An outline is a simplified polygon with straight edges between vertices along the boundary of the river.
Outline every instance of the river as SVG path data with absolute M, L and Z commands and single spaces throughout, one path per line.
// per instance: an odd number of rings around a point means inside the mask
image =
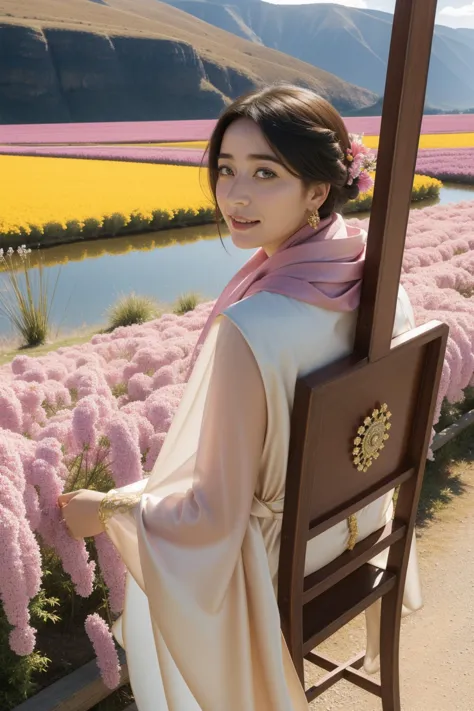
M 250 256 L 251 252 L 235 248 L 228 236 L 223 234 L 223 246 L 220 242 L 217 229 L 213 224 L 205 226 L 82 242 L 44 249 L 41 254 L 45 267 L 44 271 L 51 288 L 60 273 L 52 312 L 52 321 L 65 332 L 85 326 L 100 326 L 106 322 L 106 311 L 121 295 L 133 292 L 154 297 L 165 304 L 171 304 L 182 294 L 193 291 L 205 298 L 215 298 L 232 276 Z M 415 204 L 412 209 L 421 209 L 430 204 L 449 204 L 474 199 L 474 187 L 453 184 L 442 187 L 439 200 Z M 0 313 L 0 335 L 8 337 L 11 333 L 9 322 Z M 6 277 L 0 274 L 0 289 Z M 358 214 L 353 217 L 365 217 Z

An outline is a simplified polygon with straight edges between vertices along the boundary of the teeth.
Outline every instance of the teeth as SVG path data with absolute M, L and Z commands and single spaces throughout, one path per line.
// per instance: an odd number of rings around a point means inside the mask
M 241 219 L 233 218 L 235 222 L 241 223 L 244 224 L 251 224 L 255 222 L 256 221 L 245 220 Z

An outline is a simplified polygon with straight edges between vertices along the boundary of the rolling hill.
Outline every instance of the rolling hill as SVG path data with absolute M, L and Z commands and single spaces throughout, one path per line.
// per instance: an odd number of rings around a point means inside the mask
M 325 71 L 273 49 L 212 26 L 180 9 L 154 0 L 34 0 L 0 0 L 0 123 L 34 123 L 78 121 L 151 120 L 214 118 L 230 100 L 250 88 L 284 80 L 311 87 L 327 98 L 344 113 L 371 106 L 378 98 L 374 92 L 353 85 Z
M 258 0 L 171 0 L 164 0 L 174 6 L 251 42 L 281 51 L 334 74 L 351 83 L 365 87 L 378 94 L 383 95 L 390 39 L 392 16 L 384 12 L 358 9 L 331 4 L 295 5 L 276 5 Z M 427 94 L 427 103 L 444 110 L 465 109 L 474 106 L 474 30 L 436 26 Z

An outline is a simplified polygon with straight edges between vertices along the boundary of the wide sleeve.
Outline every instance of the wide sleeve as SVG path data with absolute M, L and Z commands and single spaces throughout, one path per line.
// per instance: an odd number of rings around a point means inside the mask
M 190 597 L 209 610 L 220 605 L 235 567 L 248 523 L 258 475 L 266 428 L 266 397 L 260 371 L 250 348 L 238 328 L 224 316 L 219 326 L 213 363 L 202 418 L 197 450 L 166 482 L 149 483 L 144 491 L 116 490 L 106 497 L 101 509 L 106 529 L 133 575 L 137 570 L 137 581 L 143 589 L 143 575 L 138 571 L 136 556 L 126 554 L 135 547 L 127 545 L 134 535 L 139 537 L 140 558 L 151 559 L 169 583 L 174 578 Z M 172 493 L 165 493 L 174 486 L 177 490 Z M 180 446 L 179 436 L 175 446 Z

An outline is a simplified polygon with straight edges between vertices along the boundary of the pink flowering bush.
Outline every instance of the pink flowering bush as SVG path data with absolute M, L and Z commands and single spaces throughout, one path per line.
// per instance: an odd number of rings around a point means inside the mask
M 63 348 L 39 358 L 21 355 L 0 369 L 0 528 L 0 602 L 11 629 L 9 640 L 10 648 L 19 655 L 29 655 L 35 647 L 35 629 L 31 623 L 29 609 L 42 584 L 42 552 L 44 547 L 54 551 L 78 595 L 89 598 L 100 578 L 108 592 L 108 605 L 112 614 L 119 614 L 123 606 L 125 583 L 125 568 L 117 552 L 105 534 L 95 537 L 92 555 L 90 542 L 72 540 L 63 524 L 57 502 L 60 493 L 81 488 L 93 488 L 105 491 L 139 480 L 152 469 L 184 390 L 191 353 L 211 307 L 209 303 L 181 316 L 167 314 L 158 320 L 138 326 L 117 328 L 111 333 L 97 335 L 86 345 Z M 110 682 L 115 678 L 109 665 L 100 661 L 100 653 L 110 657 L 110 646 L 101 628 L 89 621 L 88 633 L 92 628 L 96 646 L 100 647 L 99 664 Z
M 110 333 L 97 334 L 87 344 L 60 348 L 36 359 L 22 354 L 0 369 L 0 595 L 3 610 L 11 626 L 10 647 L 19 655 L 29 654 L 35 646 L 35 630 L 30 620 L 29 605 L 42 586 L 41 557 L 43 545 L 55 551 L 78 595 L 89 597 L 99 576 L 108 590 L 108 604 L 112 614 L 120 613 L 124 598 L 125 568 L 109 539 L 103 534 L 94 539 L 94 557 L 89 542 L 71 540 L 62 523 L 56 501 L 59 493 L 85 487 L 106 491 L 138 480 L 152 470 L 184 391 L 191 354 L 211 308 L 209 302 L 181 316 L 167 314 L 146 324 L 119 328 Z M 412 301 L 418 325 L 436 318 L 448 323 L 451 329 L 435 418 L 445 397 L 452 402 L 463 397 L 463 392 L 474 380 L 474 202 L 411 212 L 401 279 Z M 118 666 L 106 625 L 94 615 L 87 623 L 87 632 L 93 641 L 106 682 L 112 686 L 117 682 Z
M 417 325 L 433 320 L 438 320 L 449 324 L 450 332 L 435 415 L 435 424 L 438 420 L 445 397 L 451 404 L 463 398 L 465 389 L 474 383 L 474 201 L 455 205 L 439 206 L 411 211 L 402 270 L 401 281 L 407 291 L 414 309 Z M 367 227 L 369 220 L 349 222 Z
M 112 635 L 108 627 L 102 617 L 97 614 L 93 614 L 88 616 L 85 623 L 85 629 L 93 645 L 97 658 L 97 662 L 104 682 L 108 688 L 114 689 L 119 685 L 120 679 L 120 664 Z

